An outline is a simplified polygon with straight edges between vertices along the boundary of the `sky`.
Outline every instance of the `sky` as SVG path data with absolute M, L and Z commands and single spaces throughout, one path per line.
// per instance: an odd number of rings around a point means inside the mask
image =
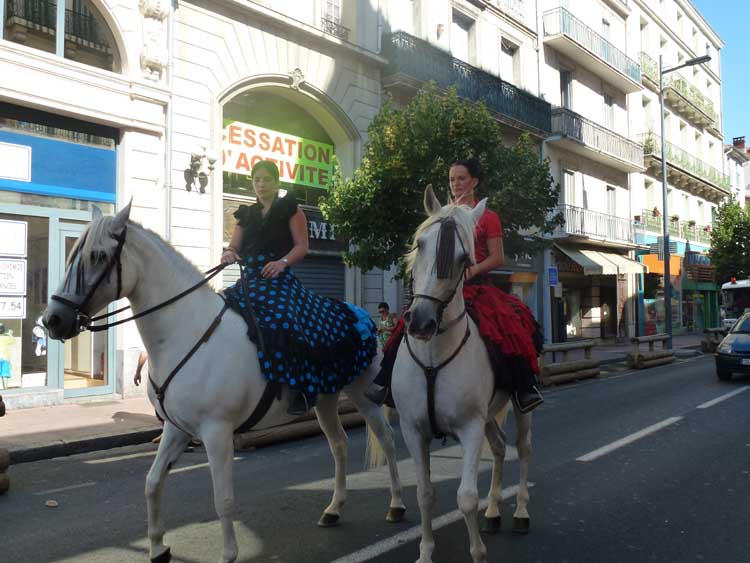
M 692 0 L 693 4 L 725 44 L 721 52 L 721 59 L 723 110 L 723 130 L 726 143 L 731 143 L 733 137 L 745 136 L 750 143 L 750 106 L 747 102 L 747 95 L 750 91 L 750 74 L 747 70 L 747 63 L 744 59 L 747 55 L 747 49 L 744 42 L 750 29 L 750 3 L 746 0 Z

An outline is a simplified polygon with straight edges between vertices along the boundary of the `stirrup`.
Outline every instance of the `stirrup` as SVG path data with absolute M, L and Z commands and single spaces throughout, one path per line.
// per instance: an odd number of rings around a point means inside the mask
M 367 399 L 379 406 L 382 406 L 385 402 L 387 398 L 389 389 L 385 386 L 378 389 L 373 386 L 366 390 L 364 394 Z
M 301 392 L 292 392 L 292 395 L 290 396 L 289 405 L 287 410 L 287 414 L 293 416 L 304 416 L 311 410 L 311 406 L 306 395 Z
M 523 414 L 529 413 L 545 401 L 536 386 L 533 386 L 531 391 L 525 395 L 536 398 L 524 405 L 522 405 L 519 399 L 519 391 L 512 392 L 512 398 L 514 406 Z

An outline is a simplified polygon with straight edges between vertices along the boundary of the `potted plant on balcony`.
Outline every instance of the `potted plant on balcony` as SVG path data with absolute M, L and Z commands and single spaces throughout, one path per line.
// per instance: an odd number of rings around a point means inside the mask
M 678 222 L 679 220 L 679 215 L 675 214 L 670 217 L 670 218 L 672 222 Z
M 710 233 L 711 231 L 711 227 L 710 225 L 706 225 L 703 227 L 703 231 L 707 233 Z
M 696 221 L 691 219 L 687 221 L 687 225 L 691 228 L 694 228 L 696 225 Z

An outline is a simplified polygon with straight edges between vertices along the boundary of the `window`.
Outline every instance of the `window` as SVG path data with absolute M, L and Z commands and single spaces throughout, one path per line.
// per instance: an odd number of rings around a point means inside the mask
M 453 56 L 466 62 L 471 62 L 470 57 L 471 52 L 470 45 L 471 33 L 474 22 L 468 18 L 458 13 L 454 12 L 453 16 L 450 41 L 451 49 Z
M 325 0 L 323 8 L 323 18 L 327 19 L 335 24 L 340 25 L 341 23 L 341 0 Z
M 684 28 L 683 15 L 678 10 L 677 15 L 677 30 L 679 35 L 682 36 L 684 32 Z
M 683 148 L 687 148 L 688 144 L 688 129 L 686 123 L 682 121 L 679 122 L 680 138 L 680 142 Z
M 679 51 L 677 56 L 678 64 L 681 64 L 684 60 L 684 55 L 680 52 Z
M 646 210 L 650 211 L 657 207 L 656 197 L 654 183 L 651 181 L 647 180 L 645 181 L 646 203 Z
M 608 94 L 604 94 L 604 126 L 613 131 L 615 127 L 614 124 L 615 119 L 614 116 L 614 97 Z
M 572 109 L 572 76 L 570 71 L 565 70 L 561 70 L 560 75 L 561 106 L 568 109 Z
M 605 19 L 602 19 L 602 35 L 605 39 L 609 41 L 611 36 L 611 29 L 610 22 Z
M 576 206 L 577 204 L 576 192 L 575 179 L 575 173 L 570 170 L 565 170 L 563 182 L 564 186 L 564 195 L 565 199 L 564 203 L 567 205 Z
M 510 83 L 517 84 L 517 79 L 518 57 L 519 49 L 517 45 L 503 38 L 501 41 L 500 64 L 500 77 Z
M 607 213 L 610 215 L 615 216 L 617 215 L 616 192 L 616 187 L 608 185 L 606 189 L 607 205 Z

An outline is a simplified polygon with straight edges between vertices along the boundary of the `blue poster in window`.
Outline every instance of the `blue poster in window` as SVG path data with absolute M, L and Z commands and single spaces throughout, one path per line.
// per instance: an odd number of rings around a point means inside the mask
M 18 174 L 4 176 L 0 171 L 0 189 L 5 190 L 85 200 L 108 202 L 115 202 L 116 192 L 116 154 L 115 150 L 0 130 L 0 161 L 16 154 L 24 154 L 29 159 L 30 177 Z

